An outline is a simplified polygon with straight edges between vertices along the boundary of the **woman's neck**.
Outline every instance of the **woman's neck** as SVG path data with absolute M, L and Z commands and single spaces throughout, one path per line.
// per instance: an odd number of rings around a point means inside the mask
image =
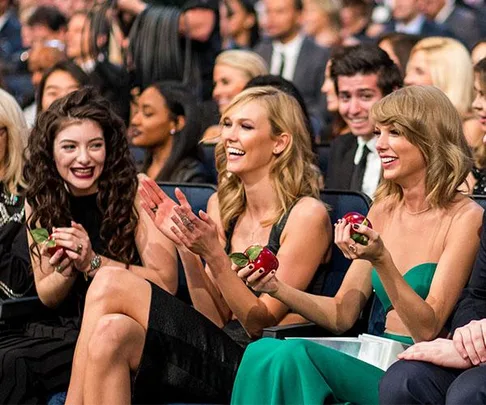
M 402 186 L 403 196 L 403 203 L 406 210 L 409 214 L 417 214 L 426 211 L 431 208 L 430 204 L 426 200 L 426 192 L 424 182 L 424 180 L 422 180 L 417 183 L 406 187 Z
M 277 211 L 277 195 L 272 184 L 267 177 L 257 182 L 250 185 L 246 184 L 244 185 L 246 198 L 246 211 L 250 217 L 256 220 L 261 221 L 268 218 L 273 213 Z
M 233 41 L 238 47 L 243 48 L 249 48 L 251 47 L 250 40 L 250 32 L 245 30 L 242 30 L 241 32 L 237 34 L 233 37 Z
M 147 175 L 153 179 L 155 179 L 158 173 L 162 170 L 170 156 L 172 149 L 172 137 L 166 143 L 156 146 L 152 148 L 152 160 L 148 169 L 147 170 Z

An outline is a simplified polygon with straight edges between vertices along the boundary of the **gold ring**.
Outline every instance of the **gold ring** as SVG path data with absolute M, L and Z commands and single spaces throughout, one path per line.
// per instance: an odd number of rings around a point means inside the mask
M 76 249 L 76 253 L 79 254 L 81 253 L 83 246 L 81 243 L 79 244 L 78 245 Z

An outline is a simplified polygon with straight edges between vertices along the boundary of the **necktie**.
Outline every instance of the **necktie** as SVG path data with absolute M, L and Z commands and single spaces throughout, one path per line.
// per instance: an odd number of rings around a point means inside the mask
M 354 168 L 351 180 L 350 190 L 362 191 L 362 186 L 364 175 L 366 169 L 367 157 L 370 151 L 365 144 L 363 147 L 363 152 L 361 158 L 358 163 L 359 164 L 354 165 Z
M 285 55 L 282 51 L 280 54 L 281 60 L 279 71 L 279 75 L 282 76 L 283 76 L 284 71 L 285 67 Z

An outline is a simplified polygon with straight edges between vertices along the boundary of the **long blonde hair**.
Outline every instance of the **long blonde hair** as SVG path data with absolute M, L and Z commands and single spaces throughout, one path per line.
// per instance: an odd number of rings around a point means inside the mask
M 471 106 L 473 99 L 473 64 L 469 52 L 465 46 L 455 39 L 443 37 L 430 37 L 420 40 L 412 49 L 410 57 L 415 53 L 422 50 L 426 55 L 426 59 L 430 70 L 432 84 L 444 92 L 458 111 L 462 119 L 469 118 L 471 114 Z
M 432 207 L 445 207 L 454 199 L 472 167 L 472 160 L 471 153 L 463 133 L 461 118 L 449 99 L 442 91 L 433 86 L 409 86 L 396 91 L 385 97 L 372 107 L 371 116 L 376 123 L 395 127 L 406 139 L 420 150 L 426 163 L 426 199 Z M 393 196 L 398 200 L 403 199 L 403 192 L 401 187 L 392 181 L 383 179 L 378 188 L 375 195 L 375 203 L 389 196 Z
M 7 132 L 7 148 L 4 161 L 0 163 L 3 170 L 3 177 L 2 181 L 7 191 L 12 194 L 17 195 L 19 192 L 19 187 L 25 188 L 26 184 L 23 177 L 23 155 L 27 140 L 28 130 L 26 122 L 20 107 L 14 98 L 4 90 L 0 89 L 0 126 L 5 127 Z
M 283 132 L 290 134 L 290 141 L 284 151 L 277 155 L 270 170 L 270 178 L 278 199 L 277 213 L 272 217 L 266 218 L 262 225 L 269 225 L 277 222 L 296 200 L 304 196 L 312 196 L 319 199 L 318 175 L 312 165 L 315 158 L 311 148 L 311 138 L 306 128 L 304 116 L 301 107 L 293 97 L 271 86 L 248 88 L 235 97 L 222 116 L 221 123 L 234 110 L 250 102 L 258 102 L 266 110 L 271 128 L 273 137 L 279 137 Z M 226 166 L 226 153 L 222 140 L 216 145 L 216 167 L 218 171 L 218 196 L 221 219 L 225 230 L 227 230 L 231 220 L 238 217 L 244 212 L 246 204 L 246 198 L 244 186 L 241 180 L 227 171 Z

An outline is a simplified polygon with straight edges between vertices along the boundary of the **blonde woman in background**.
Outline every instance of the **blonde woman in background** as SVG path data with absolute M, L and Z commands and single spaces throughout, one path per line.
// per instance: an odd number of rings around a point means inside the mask
M 465 46 L 455 39 L 442 37 L 430 37 L 420 40 L 413 48 L 406 69 L 406 75 L 404 81 L 406 85 L 432 85 L 443 91 L 448 97 L 459 113 L 462 119 L 464 134 L 470 146 L 475 147 L 482 142 L 482 132 L 478 120 L 474 117 L 471 105 L 473 100 L 473 66 L 470 54 Z
M 330 47 L 340 45 L 342 41 L 340 34 L 341 25 L 340 20 L 340 10 L 342 5 L 340 0 L 304 0 L 304 5 L 302 17 L 302 27 L 305 33 L 310 37 L 319 45 L 325 47 Z
M 234 49 L 225 51 L 218 55 L 215 61 L 215 66 L 213 72 L 213 81 L 214 85 L 213 92 L 213 99 L 217 104 L 220 116 L 233 99 L 233 98 L 243 90 L 248 81 L 257 76 L 268 74 L 268 67 L 264 59 L 259 55 L 254 52 L 247 50 Z M 215 143 L 219 140 L 220 130 L 219 125 L 213 125 L 205 130 L 203 137 L 203 142 L 211 143 Z

